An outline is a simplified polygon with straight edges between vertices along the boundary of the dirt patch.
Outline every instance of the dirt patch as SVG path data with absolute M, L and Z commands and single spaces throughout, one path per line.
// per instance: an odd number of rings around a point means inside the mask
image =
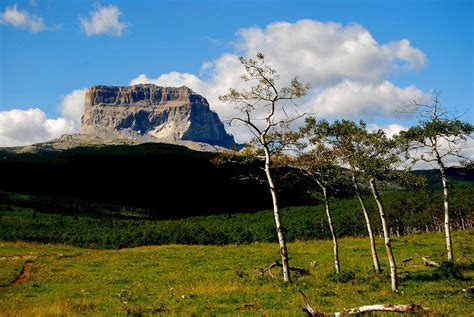
M 0 286 L 0 288 L 3 288 L 20 284 L 27 282 L 30 279 L 33 262 L 29 260 L 27 260 L 24 264 L 20 273 L 9 285 Z

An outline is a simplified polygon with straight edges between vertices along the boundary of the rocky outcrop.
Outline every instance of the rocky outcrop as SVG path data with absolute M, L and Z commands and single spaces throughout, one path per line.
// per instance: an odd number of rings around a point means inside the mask
M 164 87 L 148 84 L 142 84 L 128 87 L 108 86 L 93 86 L 86 91 L 85 110 L 81 122 L 81 134 L 94 136 L 104 140 L 127 139 L 148 142 L 152 141 L 161 142 L 191 141 L 205 143 L 229 148 L 235 145 L 234 138 L 226 132 L 217 114 L 210 109 L 207 100 L 187 87 Z

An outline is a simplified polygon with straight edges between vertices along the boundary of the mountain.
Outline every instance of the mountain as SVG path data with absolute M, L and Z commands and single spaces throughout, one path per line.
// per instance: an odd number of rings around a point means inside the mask
M 180 87 L 162 87 L 150 84 L 141 84 L 128 87 L 110 86 L 93 86 L 87 90 L 85 100 L 85 107 L 81 122 L 81 135 L 93 136 L 105 141 L 122 140 L 135 140 L 139 143 L 146 142 L 154 142 L 175 143 L 181 141 L 191 141 L 229 148 L 237 145 L 231 135 L 227 134 L 217 114 L 211 110 L 206 99 L 189 88 L 184 86 Z

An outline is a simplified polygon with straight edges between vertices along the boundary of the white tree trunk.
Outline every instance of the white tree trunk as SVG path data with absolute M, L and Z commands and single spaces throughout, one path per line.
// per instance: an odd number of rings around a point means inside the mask
M 453 261 L 453 257 L 452 242 L 450 230 L 449 206 L 449 204 L 448 180 L 446 174 L 445 168 L 443 163 L 439 159 L 438 163 L 441 174 L 443 188 L 444 204 L 444 224 L 446 240 L 448 261 Z
M 442 183 L 443 187 L 444 205 L 444 215 L 445 213 L 444 222 L 444 228 L 446 239 L 447 253 L 448 261 L 453 261 L 454 257 L 453 258 L 452 242 L 450 230 L 449 207 L 449 200 L 448 181 L 446 173 L 446 168 L 438 151 L 437 144 L 437 139 L 431 140 L 432 144 L 431 146 L 433 155 L 435 156 L 441 175 Z
M 389 260 L 390 268 L 391 281 L 392 291 L 398 291 L 398 287 L 397 272 L 396 264 L 391 245 L 389 232 L 383 205 L 375 183 L 375 181 L 372 177 L 369 182 L 375 200 L 377 204 L 381 220 L 384 237 L 385 244 L 388 260 Z
M 334 261 L 335 267 L 335 271 L 338 275 L 340 272 L 340 267 L 338 249 L 338 243 L 336 235 L 333 226 L 331 212 L 329 201 L 327 193 L 327 189 L 324 185 L 320 187 L 322 188 L 325 202 L 326 210 L 330 231 L 332 236 L 333 244 Z
M 363 213 L 365 218 L 367 229 L 370 241 L 371 252 L 373 261 L 374 269 L 376 273 L 380 273 L 381 271 L 376 248 L 375 239 L 372 228 L 370 220 L 365 203 L 362 197 L 359 186 L 357 178 L 355 175 L 355 171 L 352 171 L 352 179 L 356 194 L 360 204 Z
M 280 249 L 280 252 L 282 261 L 283 279 L 285 283 L 291 282 L 289 266 L 288 255 L 287 248 L 283 232 L 283 229 L 281 225 L 280 218 L 278 203 L 277 194 L 270 168 L 271 162 L 270 153 L 268 148 L 264 146 L 265 156 L 265 171 L 267 178 L 272 198 L 273 204 L 273 209 L 276 228 Z

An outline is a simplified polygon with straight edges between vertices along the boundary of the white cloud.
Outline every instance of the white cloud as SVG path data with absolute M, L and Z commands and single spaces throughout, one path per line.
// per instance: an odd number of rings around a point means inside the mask
M 406 39 L 390 43 L 388 46 L 388 54 L 391 54 L 393 59 L 396 61 L 402 61 L 402 63 L 394 64 L 404 69 L 411 70 L 415 70 L 423 68 L 427 63 L 427 59 L 425 54 L 420 50 L 411 46 L 410 42 Z
M 10 7 L 6 7 L 5 11 L 1 13 L 0 18 L 0 24 L 10 25 L 16 28 L 24 28 L 29 29 L 34 33 L 42 31 L 46 29 L 46 28 L 41 17 L 35 15 L 31 15 L 26 11 L 18 10 L 17 6 L 16 4 Z
M 265 28 L 245 28 L 238 31 L 235 47 L 242 54 L 225 53 L 215 60 L 203 62 L 200 75 L 172 72 L 151 79 L 143 73 L 129 83 L 153 83 L 159 85 L 188 86 L 208 99 L 212 109 L 216 111 L 224 121 L 235 114 L 234 105 L 222 104 L 217 97 L 226 93 L 230 87 L 238 88 L 243 86 L 241 77 L 243 70 L 237 56 L 254 57 L 257 52 L 264 52 L 266 59 L 280 74 L 282 85 L 288 84 L 289 80 L 297 75 L 302 82 L 309 82 L 313 87 L 305 100 L 300 101 L 302 111 L 330 117 L 367 117 L 371 119 L 381 116 L 394 116 L 394 109 L 426 94 L 414 86 L 401 88 L 386 80 L 388 75 L 422 68 L 427 62 L 426 56 L 420 49 L 413 47 L 407 39 L 396 40 L 385 44 L 379 44 L 363 26 L 357 24 L 343 25 L 336 23 L 326 23 L 310 20 L 300 20 L 294 23 L 278 22 L 270 24 Z M 246 130 L 241 128 L 228 128 L 239 142 L 247 141 L 249 136 Z
M 372 118 L 376 116 L 392 117 L 397 115 L 396 111 L 398 107 L 407 105 L 414 100 L 419 100 L 424 97 L 424 93 L 415 87 L 411 86 L 404 88 L 397 87 L 390 82 L 386 81 L 379 83 L 361 83 L 348 80 L 344 81 L 334 86 L 328 88 L 313 96 L 308 103 L 308 108 L 311 108 L 311 112 L 319 115 L 333 117 L 338 117 L 342 115 L 346 118 Z
M 41 110 L 37 108 L 31 108 L 26 110 L 18 109 L 0 112 L 0 147 L 19 146 L 42 142 L 57 138 L 64 134 L 70 134 L 79 132 L 80 126 L 80 120 L 83 112 L 85 95 L 86 89 L 78 89 L 62 97 L 61 101 L 58 107 L 61 116 L 54 119 L 47 118 L 46 114 Z
M 93 11 L 90 12 L 90 18 L 80 18 L 80 22 L 83 30 L 88 36 L 95 35 L 103 34 L 116 36 L 120 36 L 124 32 L 128 25 L 119 21 L 119 18 L 122 13 L 118 7 L 113 5 L 105 6 L 96 5 Z
M 80 121 L 84 110 L 85 94 L 87 89 L 77 89 L 66 95 L 62 97 L 62 99 L 58 109 L 63 118 L 73 122 L 74 128 L 74 132 L 78 132 L 80 127 Z
M 61 116 L 55 119 L 49 119 L 43 111 L 37 108 L 32 108 L 25 110 L 19 109 L 15 109 L 8 111 L 0 111 L 0 147 L 5 146 L 17 146 L 37 143 L 46 141 L 57 138 L 64 134 L 70 134 L 79 132 L 82 114 L 84 111 L 84 102 L 86 89 L 76 89 L 61 98 L 61 101 L 58 107 Z
M 150 84 L 154 84 L 158 86 L 169 86 L 173 87 L 180 86 L 186 86 L 198 91 L 205 89 L 203 86 L 204 84 L 201 79 L 200 79 L 195 75 L 189 73 L 169 72 L 171 73 L 164 74 L 155 79 L 148 78 L 145 74 L 141 74 L 134 79 L 130 81 L 130 85 L 144 84 L 146 83 Z
M 368 130 L 371 131 L 376 131 L 380 129 L 384 131 L 389 138 L 391 138 L 395 135 L 400 133 L 402 131 L 408 130 L 408 127 L 406 127 L 400 124 L 396 123 L 391 124 L 383 126 L 378 125 L 373 123 L 367 125 Z
M 26 110 L 15 109 L 13 110 L 0 112 L 0 146 L 17 146 L 24 145 L 46 141 L 60 136 L 60 135 L 73 132 L 74 126 L 73 121 L 62 118 L 52 119 L 47 119 L 46 114 L 41 110 L 37 108 L 31 108 Z
M 313 82 L 315 86 L 328 86 L 346 79 L 368 82 L 379 81 L 393 70 L 402 67 L 406 69 L 421 68 L 426 62 L 426 55 L 418 49 L 411 46 L 409 41 L 405 39 L 381 45 L 373 38 L 369 31 L 359 24 L 352 24 L 345 26 L 338 23 L 326 23 L 310 20 L 300 20 L 294 23 L 280 22 L 269 24 L 265 29 L 255 28 L 249 28 L 241 29 L 238 33 L 237 47 L 249 56 L 254 56 L 258 52 L 264 52 L 277 69 L 281 70 L 282 77 L 291 77 L 297 74 L 302 80 Z

